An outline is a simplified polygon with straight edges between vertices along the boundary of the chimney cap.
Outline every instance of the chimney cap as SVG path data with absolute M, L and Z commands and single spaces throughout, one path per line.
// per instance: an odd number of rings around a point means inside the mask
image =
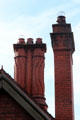
M 36 40 L 36 44 L 42 44 L 42 38 L 37 38 Z
M 23 38 L 19 38 L 18 40 L 18 44 L 25 44 L 25 39 Z
M 33 38 L 28 38 L 27 40 L 27 44 L 33 44 Z
M 66 23 L 66 18 L 65 20 L 66 16 L 65 18 L 65 13 L 62 11 L 61 10 L 58 14 L 57 21 L 59 24 L 63 24 Z

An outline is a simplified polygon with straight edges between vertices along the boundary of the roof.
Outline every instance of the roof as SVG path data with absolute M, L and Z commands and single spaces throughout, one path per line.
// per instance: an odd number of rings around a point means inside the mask
M 35 120 L 45 120 L 43 119 L 48 120 L 54 120 L 54 119 L 49 113 L 42 110 L 29 96 L 22 90 L 11 76 L 2 69 L 0 71 L 0 91 L 2 87 L 11 97 L 15 99 L 18 104 L 23 108 L 24 108 L 24 110 L 28 112 Z

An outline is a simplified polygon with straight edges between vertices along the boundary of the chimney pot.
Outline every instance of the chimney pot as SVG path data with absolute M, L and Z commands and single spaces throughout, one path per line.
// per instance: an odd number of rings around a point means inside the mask
M 25 39 L 23 38 L 19 38 L 18 40 L 18 44 L 25 44 Z
M 36 40 L 36 44 L 42 44 L 42 38 L 37 38 Z
M 59 17 L 58 15 L 57 22 L 58 24 L 62 24 L 66 23 L 66 21 L 65 16 L 61 15 Z
M 27 44 L 33 44 L 33 39 L 32 38 L 28 38 L 27 40 Z

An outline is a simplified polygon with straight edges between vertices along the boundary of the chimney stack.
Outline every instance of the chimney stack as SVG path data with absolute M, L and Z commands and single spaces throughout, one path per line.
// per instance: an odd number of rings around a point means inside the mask
M 36 43 L 33 43 L 33 39 L 32 38 L 28 38 L 26 44 L 23 38 L 21 38 L 19 39 L 17 44 L 14 44 L 15 60 L 15 61 L 14 78 L 19 85 L 26 91 L 28 95 L 34 99 L 34 100 L 42 109 L 47 110 L 47 106 L 45 100 L 45 96 L 44 91 L 45 93 L 44 80 L 44 66 L 45 64 L 44 59 L 45 59 L 44 55 L 46 51 L 46 44 L 42 43 L 42 39 L 41 38 L 37 38 L 36 41 Z
M 73 34 L 71 30 L 71 25 L 66 23 L 65 16 L 58 16 L 57 20 L 58 24 L 56 24 L 52 25 L 53 33 L 49 34 L 51 35 L 52 49 L 53 47 L 54 57 L 55 74 L 55 106 L 56 120 L 74 120 L 74 116 L 73 99 L 73 86 L 72 69 L 72 53 L 73 53 L 75 49 L 74 47 L 74 43 Z

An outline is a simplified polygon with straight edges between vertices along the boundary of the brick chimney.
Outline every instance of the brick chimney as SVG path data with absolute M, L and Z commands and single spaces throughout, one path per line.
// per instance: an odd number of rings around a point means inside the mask
M 25 49 L 24 45 L 25 47 L 25 42 L 23 38 L 21 38 L 19 39 L 17 44 L 14 44 L 15 60 L 14 71 L 14 78 L 19 85 L 24 89 L 25 89 L 26 85 L 25 86 L 26 78 L 26 70 L 25 72 L 26 66 L 26 54 Z
M 73 34 L 71 30 L 71 25 L 66 23 L 65 16 L 58 16 L 57 20 L 58 24 L 56 24 L 52 25 L 53 33 L 49 34 L 51 35 L 52 46 L 54 53 L 54 58 L 55 74 L 55 106 L 56 120 L 74 120 L 74 115 L 73 98 L 73 86 L 72 69 L 72 53 L 73 53 L 75 48 L 74 47 L 74 43 Z
M 26 91 L 28 95 L 34 99 L 34 100 L 42 109 L 47 110 L 47 104 L 46 106 L 44 91 L 45 91 L 44 82 L 44 58 L 45 60 L 44 54 L 46 51 L 46 44 L 42 43 L 42 39 L 41 38 L 37 38 L 36 43 L 33 43 L 33 39 L 32 38 L 28 38 L 26 44 L 23 38 L 21 38 L 19 39 L 17 44 L 14 44 L 15 60 L 14 74 L 14 78 L 19 85 Z
M 41 38 L 37 38 L 36 43 L 34 46 L 33 57 L 33 72 L 32 79 L 33 77 L 32 86 L 32 95 L 36 102 L 37 101 L 40 105 L 41 107 L 47 109 L 47 106 L 45 102 L 44 91 L 44 64 L 45 66 L 44 59 L 45 59 L 44 54 L 46 51 L 46 45 L 42 43 L 42 39 Z

